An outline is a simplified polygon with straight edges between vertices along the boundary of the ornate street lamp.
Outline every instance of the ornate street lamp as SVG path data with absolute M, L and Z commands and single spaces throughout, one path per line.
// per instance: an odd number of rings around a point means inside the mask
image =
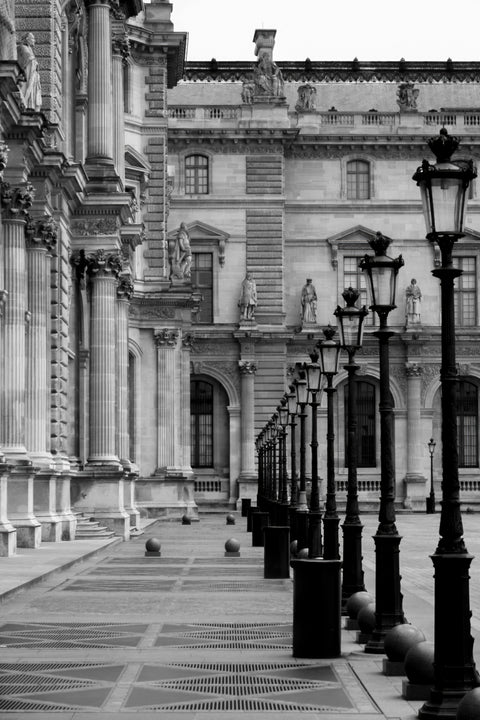
M 290 518 L 291 536 L 292 540 L 296 540 L 296 527 L 295 520 L 298 497 L 298 493 L 296 463 L 296 439 L 295 435 L 296 425 L 297 397 L 294 383 L 289 386 L 289 392 L 286 394 L 289 414 L 290 436 L 290 461 L 291 479 L 290 502 Z
M 308 508 L 306 500 L 306 437 L 305 426 L 307 414 L 306 411 L 306 406 L 308 402 L 308 387 L 304 371 L 301 371 L 300 376 L 296 381 L 297 409 L 297 415 L 300 420 L 300 461 L 299 465 L 300 483 L 297 512 L 296 517 L 297 543 L 298 552 L 299 551 L 308 547 Z
M 348 364 L 344 365 L 348 375 L 347 442 L 347 456 L 348 474 L 346 511 L 345 520 L 342 526 L 343 534 L 343 564 L 342 603 L 344 608 L 349 597 L 354 593 L 365 590 L 364 575 L 362 564 L 362 534 L 363 526 L 360 520 L 358 497 L 357 470 L 357 413 L 356 409 L 357 399 L 355 375 L 359 367 L 355 362 L 355 352 L 362 347 L 364 320 L 369 310 L 364 306 L 360 308 L 356 307 L 360 292 L 350 287 L 341 294 L 347 304 L 343 308 L 338 306 L 334 313 L 339 323 L 340 345 L 348 354 Z
M 262 429 L 258 435 L 255 442 L 258 458 L 258 476 L 257 499 L 257 506 L 261 508 L 262 501 L 265 493 L 264 482 L 264 473 L 263 450 L 263 435 L 264 433 Z
M 379 519 L 379 524 L 374 538 L 376 559 L 375 598 L 375 627 L 371 637 L 364 648 L 367 653 L 383 653 L 385 633 L 393 626 L 405 622 L 400 584 L 399 553 L 400 537 L 396 528 L 394 502 L 395 494 L 394 445 L 393 431 L 394 427 L 393 408 L 390 387 L 389 352 L 389 339 L 394 334 L 387 326 L 388 313 L 396 307 L 395 296 L 398 271 L 404 264 L 402 256 L 394 259 L 386 255 L 386 250 L 392 241 L 377 231 L 375 239 L 368 241 L 375 254 L 374 256 L 367 255 L 361 260 L 360 267 L 367 275 L 371 300 L 371 308 L 379 316 L 380 328 L 372 334 L 379 339 L 380 394 L 379 404 L 381 437 L 381 485 Z
M 321 372 L 326 377 L 327 383 L 325 390 L 327 396 L 327 487 L 324 523 L 324 559 L 333 560 L 339 559 L 338 529 L 339 521 L 336 504 L 335 472 L 334 461 L 334 442 L 335 438 L 334 431 L 333 395 L 336 390 L 333 386 L 333 377 L 338 373 L 341 345 L 333 340 L 336 330 L 329 325 L 323 332 L 325 339 L 317 343 L 320 355 Z
M 308 523 L 308 537 L 309 559 L 322 557 L 322 542 L 320 500 L 318 474 L 318 449 L 317 426 L 317 417 L 318 407 L 320 403 L 318 397 L 321 391 L 321 368 L 318 362 L 318 355 L 315 351 L 310 354 L 311 363 L 305 365 L 309 400 L 309 404 L 311 408 L 311 489 Z
M 272 482 L 271 504 L 269 509 L 270 513 L 275 512 L 276 504 L 278 497 L 278 459 L 277 455 L 278 441 L 278 414 L 274 412 L 271 419 L 271 460 Z
M 451 157 L 459 145 L 458 139 L 450 136 L 443 127 L 438 137 L 428 139 L 428 146 L 436 157 L 436 163 L 432 165 L 425 159 L 413 177 L 421 191 L 428 240 L 438 243 L 441 253 L 441 267 L 433 270 L 432 274 L 440 279 L 442 316 L 441 335 L 442 361 L 441 365 L 442 461 L 442 498 L 438 545 L 432 557 L 435 573 L 434 685 L 429 699 L 420 709 L 419 718 L 455 718 L 458 703 L 466 692 L 480 684 L 473 657 L 473 639 L 471 635 L 469 589 L 469 569 L 473 556 L 468 553 L 463 538 L 463 528 L 459 497 L 458 455 L 456 406 L 457 374 L 455 346 L 454 281 L 463 271 L 453 266 L 453 246 L 463 235 L 467 192 L 470 182 L 477 176 L 472 161 L 451 162 Z
M 279 492 L 277 510 L 277 520 L 280 525 L 288 525 L 289 520 L 288 507 L 287 472 L 286 451 L 286 433 L 289 416 L 287 401 L 284 395 L 279 406 L 277 406 L 278 422 L 279 452 Z
M 430 490 L 429 497 L 426 498 L 426 513 L 431 514 L 435 513 L 435 496 L 433 478 L 433 461 L 436 444 L 435 440 L 432 437 L 427 444 L 430 456 Z

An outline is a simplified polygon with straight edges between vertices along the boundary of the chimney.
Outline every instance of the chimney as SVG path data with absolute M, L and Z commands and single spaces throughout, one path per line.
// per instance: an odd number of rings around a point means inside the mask
M 257 29 L 254 34 L 253 41 L 255 44 L 255 56 L 259 57 L 263 54 L 266 54 L 271 61 L 272 57 L 275 40 L 276 30 L 272 29 Z
M 149 26 L 156 26 L 152 29 L 157 32 L 169 32 L 173 31 L 173 24 L 170 18 L 172 10 L 172 3 L 168 2 L 168 0 L 151 0 L 151 3 L 145 4 L 145 19 Z

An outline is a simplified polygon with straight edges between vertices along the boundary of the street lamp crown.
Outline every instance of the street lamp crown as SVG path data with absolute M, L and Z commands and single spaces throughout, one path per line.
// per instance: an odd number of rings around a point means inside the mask
M 450 163 L 451 157 L 458 147 L 460 143 L 459 139 L 457 137 L 449 135 L 445 127 L 442 127 L 439 132 L 439 136 L 434 136 L 427 140 L 427 143 L 430 149 L 435 156 L 438 163 Z
M 342 296 L 344 298 L 347 308 L 353 308 L 360 296 L 358 289 L 350 287 L 344 289 Z
M 370 246 L 374 251 L 376 256 L 385 256 L 388 248 L 392 241 L 390 238 L 377 231 L 375 237 L 376 238 L 371 238 L 368 242 Z

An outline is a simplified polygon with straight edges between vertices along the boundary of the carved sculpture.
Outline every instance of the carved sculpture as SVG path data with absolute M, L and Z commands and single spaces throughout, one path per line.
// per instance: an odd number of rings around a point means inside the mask
M 251 273 L 247 272 L 246 276 L 242 283 L 240 297 L 238 303 L 240 310 L 240 319 L 252 321 L 255 319 L 255 312 L 257 304 L 257 293 L 255 281 Z
M 397 102 L 401 111 L 417 111 L 417 100 L 420 90 L 415 88 L 412 82 L 400 83 L 397 90 Z
M 417 283 L 416 279 L 413 278 L 410 285 L 406 289 L 406 325 L 419 324 L 421 320 L 420 317 L 420 309 L 422 297 L 422 293 Z
M 14 7 L 14 0 L 0 0 L 0 61 L 13 61 L 17 59 L 15 43 Z
M 284 97 L 284 82 L 282 73 L 276 64 L 269 56 L 267 52 L 263 52 L 260 56 L 254 70 L 253 76 L 255 95 Z
M 189 235 L 186 224 L 182 222 L 175 238 L 169 241 L 170 278 L 177 279 L 189 279 L 191 276 L 191 271 L 192 255 Z
M 295 108 L 298 112 L 313 111 L 315 110 L 316 88 L 310 84 L 306 84 L 298 87 L 298 99 Z
M 317 296 L 315 288 L 312 283 L 312 279 L 307 278 L 306 283 L 302 289 L 301 298 L 302 320 L 302 324 L 307 324 L 316 323 L 316 318 Z
M 34 35 L 30 32 L 25 34 L 22 40 L 17 47 L 18 62 L 24 73 L 26 80 L 22 82 L 21 89 L 22 98 L 25 109 L 36 111 L 40 111 L 42 104 L 42 98 L 39 71 L 38 70 L 38 63 L 34 53 L 35 39 Z

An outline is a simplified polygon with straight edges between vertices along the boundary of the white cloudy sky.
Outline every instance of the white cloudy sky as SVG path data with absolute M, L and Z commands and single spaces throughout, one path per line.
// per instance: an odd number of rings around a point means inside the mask
M 360 60 L 398 60 L 403 57 L 407 60 L 461 60 L 480 61 L 480 0 L 346 0 L 170 0 L 173 5 L 172 19 L 175 30 L 189 32 L 187 60 L 255 60 L 252 40 L 255 28 L 277 29 L 274 59 L 281 60 L 350 60 L 356 57 Z

